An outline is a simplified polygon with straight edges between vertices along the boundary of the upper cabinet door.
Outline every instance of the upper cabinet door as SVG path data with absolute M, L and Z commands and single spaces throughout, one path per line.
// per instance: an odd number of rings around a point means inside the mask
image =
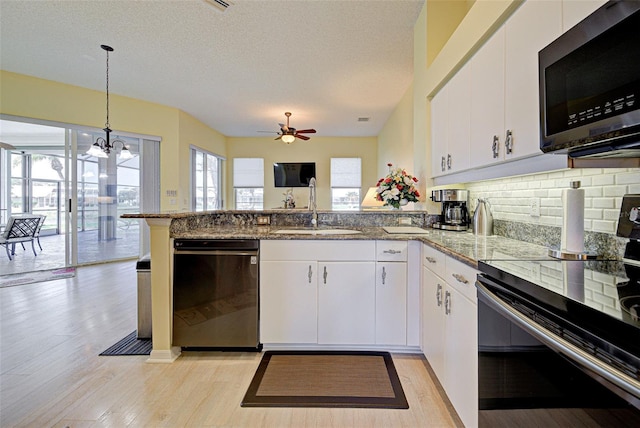
M 469 165 L 470 120 L 471 104 L 470 96 L 471 90 L 471 68 L 469 63 L 466 63 L 452 78 L 449 83 L 448 102 L 448 132 L 446 164 L 448 173 L 457 172 L 468 169 Z
M 488 165 L 504 160 L 504 145 L 505 129 L 504 125 L 505 69 L 505 30 L 502 26 L 482 47 L 471 60 L 471 107 L 470 166 L 475 167 Z
M 446 174 L 446 156 L 448 133 L 448 86 L 444 86 L 431 100 L 431 148 L 432 170 L 432 176 L 438 176 Z
M 504 139 L 511 138 L 511 154 L 506 147 L 505 159 L 518 158 L 541 153 L 539 147 L 539 131 L 538 52 L 559 36 L 562 30 L 562 3 L 558 0 L 528 0 L 506 22 L 506 61 L 505 84 L 505 132 L 510 134 L 510 138 L 505 134 Z M 503 147 L 508 142 L 504 140 Z

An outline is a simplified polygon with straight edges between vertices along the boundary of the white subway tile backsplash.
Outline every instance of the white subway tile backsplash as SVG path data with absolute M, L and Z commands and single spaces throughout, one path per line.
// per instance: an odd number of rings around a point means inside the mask
M 584 218 L 587 219 L 602 219 L 603 217 L 603 210 L 599 209 L 585 209 L 584 212 Z
M 591 198 L 591 206 L 595 208 L 601 208 L 605 209 L 610 208 L 614 208 L 615 206 L 615 199 L 611 198 L 606 198 L 595 197 Z
M 611 185 L 615 184 L 615 177 L 612 173 L 608 175 L 600 175 L 593 177 L 592 178 L 592 185 L 597 186 Z
M 595 232 L 599 232 L 611 234 L 615 234 L 617 225 L 615 221 L 602 220 L 592 221 L 591 230 Z
M 640 184 L 640 171 L 631 171 L 629 172 L 622 172 L 615 175 L 615 184 Z
M 626 192 L 627 194 L 627 187 L 623 185 L 617 185 L 615 186 L 609 186 L 603 187 L 603 191 L 604 196 L 609 197 L 617 197 L 615 196 L 622 197 Z
M 470 192 L 471 208 L 475 210 L 475 201 L 478 197 L 489 198 L 493 215 L 495 219 L 553 226 L 561 226 L 563 213 L 561 200 L 562 190 L 569 187 L 569 182 L 579 180 L 585 192 L 585 230 L 595 232 L 615 234 L 619 210 L 623 195 L 630 193 L 640 193 L 640 168 L 620 168 L 612 169 L 590 168 L 581 169 L 577 168 L 487 181 L 471 182 L 465 185 Z M 540 217 L 530 217 L 529 201 L 533 197 L 540 198 Z

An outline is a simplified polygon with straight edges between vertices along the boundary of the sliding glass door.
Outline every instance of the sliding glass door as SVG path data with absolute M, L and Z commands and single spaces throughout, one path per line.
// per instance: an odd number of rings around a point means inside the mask
M 67 127 L 28 123 L 4 118 L 0 119 L 0 163 L 0 225 L 5 225 L 10 217 L 28 213 L 46 215 L 40 238 L 42 249 L 38 248 L 36 257 L 29 247 L 25 252 L 19 245 L 12 261 L 0 252 L 0 275 L 133 258 L 137 258 L 141 252 L 141 237 L 145 236 L 142 225 L 136 220 L 121 219 L 121 214 L 142 212 L 144 203 L 147 210 L 157 209 L 159 190 L 156 165 L 158 161 L 158 141 L 134 136 L 111 136 L 123 140 L 134 157 L 129 159 L 119 157 L 120 147 L 106 158 L 96 157 L 86 153 L 98 136 L 102 136 L 101 132 L 88 132 Z M 142 180 L 149 182 L 148 195 L 144 196 Z M 146 159 L 143 163 L 142 154 L 146 146 Z M 142 164 L 149 170 L 143 175 Z

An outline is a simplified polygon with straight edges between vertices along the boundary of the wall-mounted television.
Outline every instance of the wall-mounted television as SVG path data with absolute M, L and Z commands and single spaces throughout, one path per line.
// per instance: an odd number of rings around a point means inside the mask
M 295 163 L 274 163 L 274 179 L 275 187 L 308 187 L 310 179 L 316 175 L 316 167 L 314 162 L 297 162 Z

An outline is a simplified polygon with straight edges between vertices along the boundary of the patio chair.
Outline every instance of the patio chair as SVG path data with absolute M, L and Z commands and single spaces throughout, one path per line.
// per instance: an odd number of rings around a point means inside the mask
M 31 242 L 34 256 L 37 256 L 34 243 L 36 231 L 39 231 L 38 227 L 43 217 L 42 215 L 21 215 L 19 216 L 11 216 L 4 231 L 0 236 L 0 245 L 4 245 L 9 259 L 12 260 L 12 255 L 15 255 L 15 245 L 18 243 Z M 11 251 L 9 248 L 11 245 Z
M 40 249 L 42 252 L 42 247 L 40 243 L 39 236 L 40 238 L 40 232 L 45 221 L 46 217 L 46 215 L 40 215 L 40 220 L 34 234 L 34 237 L 37 242 Z

